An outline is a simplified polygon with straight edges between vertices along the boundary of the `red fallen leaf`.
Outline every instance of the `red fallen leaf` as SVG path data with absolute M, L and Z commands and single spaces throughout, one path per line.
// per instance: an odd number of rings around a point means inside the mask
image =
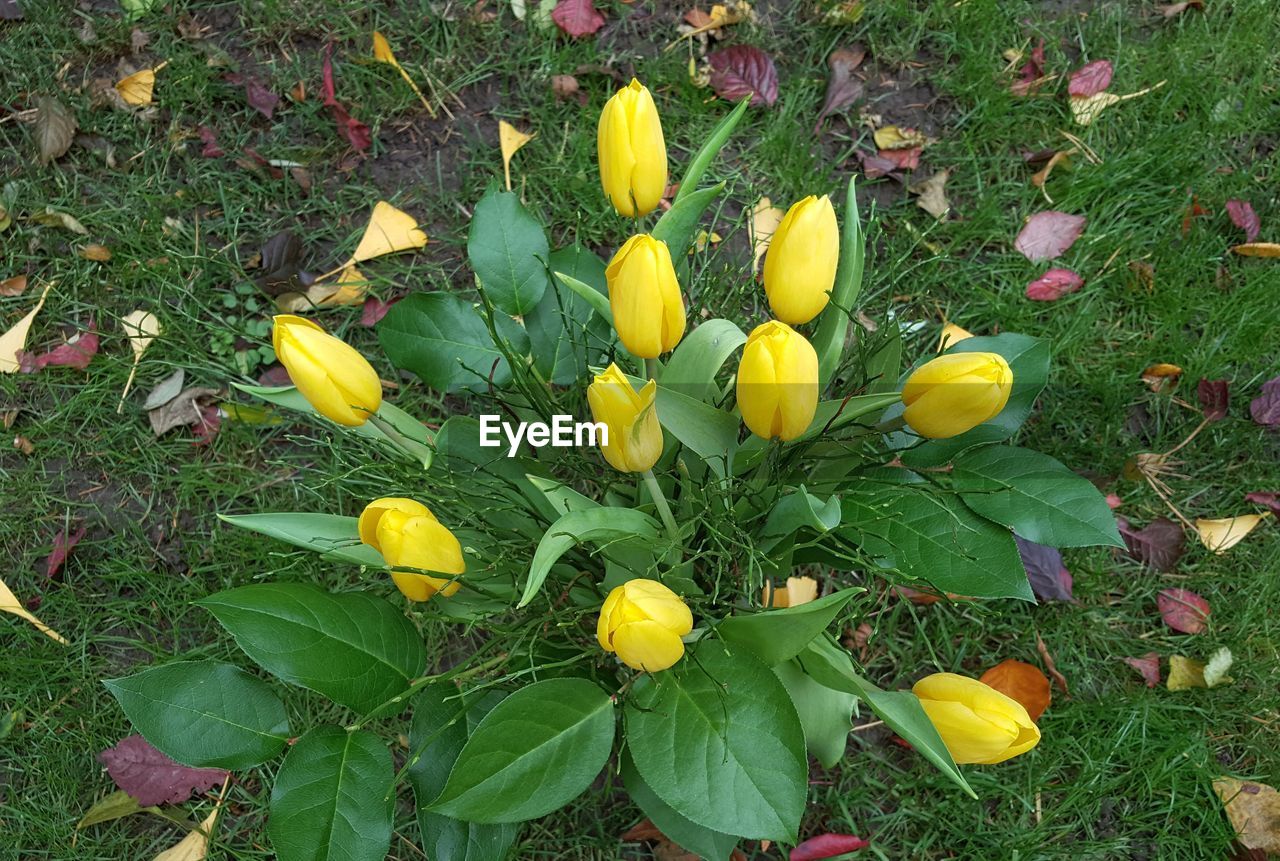
M 203 145 L 200 155 L 205 158 L 216 158 L 225 155 L 225 151 L 219 146 L 215 131 L 206 125 L 200 125 L 197 130 L 199 138 Z
M 251 169 L 255 168 L 260 168 L 268 174 L 272 179 L 279 179 L 283 178 L 284 174 L 282 169 L 274 165 L 267 159 L 251 147 L 245 147 L 242 152 L 252 160 L 248 163 L 238 162 L 244 167 Z
M 898 165 L 895 161 L 859 149 L 856 154 L 862 166 L 864 175 L 868 180 L 885 176 L 898 169 Z
M 65 528 L 55 536 L 51 551 L 45 561 L 46 572 L 46 578 L 51 579 L 55 578 L 73 549 L 86 534 L 86 527 L 80 526 L 73 532 L 68 532 Z
M 708 54 L 707 59 L 711 67 L 710 82 L 717 95 L 735 103 L 750 94 L 752 106 L 772 105 L 777 101 L 779 88 L 777 72 L 773 59 L 759 48 L 747 45 L 734 45 Z
M 1280 518 L 1280 493 L 1276 492 L 1250 492 L 1245 495 L 1245 500 L 1268 508 L 1275 517 Z
M 322 86 L 323 104 L 329 108 L 337 126 L 339 135 L 344 138 L 357 153 L 364 153 L 372 144 L 372 135 L 368 126 L 352 117 L 345 108 L 336 99 L 335 87 L 331 56 L 334 42 L 330 42 L 326 45 L 322 68 Z
M 1092 96 L 1106 89 L 1110 84 L 1113 74 L 1113 68 L 1110 60 L 1098 60 L 1087 64 L 1071 73 L 1069 79 L 1068 90 L 1069 96 L 1083 98 Z
M 1257 424 L 1267 426 L 1280 425 L 1280 376 L 1268 380 L 1262 385 L 1261 394 L 1250 402 L 1250 415 Z
M 1061 554 L 1057 549 L 1024 539 L 1020 536 L 1015 535 L 1015 541 L 1033 592 L 1038 599 L 1045 601 L 1065 601 L 1074 602 L 1073 591 L 1073 578 L 1065 565 Z
M 1018 235 L 1015 241 L 1015 248 L 1033 263 L 1055 258 L 1067 251 L 1084 230 L 1086 219 L 1082 216 L 1078 216 L 1058 211 L 1044 211 L 1031 216 Z
M 179 804 L 224 782 L 228 775 L 227 771 L 215 768 L 193 768 L 179 764 L 155 748 L 140 735 L 133 735 L 123 739 L 114 746 L 99 753 L 97 759 L 104 764 L 116 785 L 146 807 L 164 804 Z
M 1027 298 L 1037 301 L 1054 301 L 1069 293 L 1077 291 L 1084 283 L 1082 278 L 1070 269 L 1054 268 L 1049 270 L 1039 278 L 1034 280 L 1028 284 L 1025 291 Z
M 898 169 L 913 170 L 918 167 L 923 148 L 918 146 L 901 149 L 891 150 L 885 149 L 879 150 L 878 157 L 891 163 Z
M 863 82 L 852 75 L 865 58 L 865 50 L 860 44 L 849 48 L 836 49 L 828 58 L 829 76 L 825 98 L 814 128 L 814 133 L 818 134 L 824 119 L 829 115 L 837 112 L 850 105 L 863 95 Z
M 1246 233 L 1246 242 L 1251 243 L 1255 241 L 1260 231 L 1260 219 L 1249 202 L 1236 199 L 1226 201 L 1225 207 L 1232 222 Z
M 1161 590 L 1157 595 L 1157 606 L 1165 623 L 1171 628 L 1182 633 L 1195 634 L 1205 631 L 1207 618 L 1210 613 L 1209 603 L 1202 597 L 1191 591 L 1179 588 Z
M 828 833 L 809 838 L 791 850 L 788 861 L 818 861 L 857 851 L 870 846 L 869 841 L 854 835 Z
M 1154 688 L 1159 684 L 1160 674 L 1159 655 L 1155 652 L 1149 652 L 1144 655 L 1136 658 L 1126 657 L 1121 660 L 1140 673 L 1148 688 Z
M 370 296 L 363 305 L 360 321 L 360 326 L 371 327 L 377 324 L 386 314 L 391 307 L 398 302 L 400 298 L 395 298 L 385 302 Z
M 1219 420 L 1226 417 L 1229 404 L 1229 380 L 1210 380 L 1201 378 L 1197 385 L 1197 395 L 1206 419 L 1213 421 Z
M 65 343 L 44 354 L 36 355 L 22 351 L 18 357 L 20 370 L 24 373 L 33 373 L 48 366 L 69 367 L 85 370 L 99 350 L 99 337 L 96 332 L 94 322 L 90 321 L 88 330 L 77 334 Z
M 1030 95 L 1040 88 L 1040 79 L 1044 77 L 1045 58 L 1044 53 L 1044 39 L 1041 38 L 1031 53 L 1028 61 L 1019 69 L 1019 80 L 1012 83 L 1010 88 L 1012 93 L 1019 96 Z
M 606 19 L 594 6 L 592 0 L 559 0 L 551 15 L 552 21 L 565 33 L 571 37 L 578 38 L 594 34 L 605 24 Z
M 1117 516 L 1117 525 L 1130 556 L 1154 569 L 1167 572 L 1172 570 L 1185 551 L 1186 538 L 1180 526 L 1167 518 L 1158 518 L 1139 530 L 1134 530 L 1126 518 Z
M 211 443 L 220 430 L 222 419 L 222 413 L 218 406 L 210 404 L 201 406 L 199 420 L 193 424 L 193 434 L 196 438 L 192 443 L 196 446 L 205 446 Z
M 279 96 L 272 91 L 257 79 L 251 76 L 243 76 L 237 73 L 229 73 L 222 76 L 227 82 L 244 88 L 248 104 L 269 120 L 273 118 L 274 111 L 280 100 Z
M 258 385 L 267 387 L 290 386 L 292 382 L 287 369 L 282 365 L 276 364 L 261 374 L 257 381 Z
M 1105 496 L 1105 501 L 1109 508 L 1113 510 L 1117 509 L 1121 505 L 1123 501 L 1121 497 L 1114 493 L 1110 493 Z
M 1200 217 L 1210 214 L 1198 202 L 1198 196 L 1193 194 L 1192 195 L 1191 201 L 1184 215 L 1181 228 L 1183 237 L 1188 235 L 1193 225 L 1193 218 Z

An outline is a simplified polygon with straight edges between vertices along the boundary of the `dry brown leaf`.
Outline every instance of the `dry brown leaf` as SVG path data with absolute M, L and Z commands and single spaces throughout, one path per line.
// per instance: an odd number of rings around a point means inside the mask
M 813 578 L 806 576 L 799 577 L 788 577 L 785 589 L 775 589 L 771 583 L 766 583 L 763 590 L 762 600 L 765 607 L 782 608 L 792 607 L 811 602 L 817 599 L 818 583 Z
M 37 105 L 34 129 L 40 164 L 48 164 L 64 155 L 72 144 L 77 128 L 77 122 L 72 111 L 56 98 L 48 96 L 43 96 L 37 99 Z
M 413 217 L 384 201 L 379 201 L 374 208 L 370 221 L 350 262 L 344 265 L 343 270 L 351 263 L 361 262 L 391 253 L 420 248 L 427 244 L 427 237 Z
M 64 645 L 68 644 L 67 640 L 60 634 L 47 626 L 25 608 L 5 583 L 0 579 L 0 612 L 10 613 L 26 620 L 47 636 Z
M 509 192 L 512 188 L 510 166 L 511 160 L 514 154 L 533 138 L 536 133 L 530 134 L 523 133 L 505 121 L 499 121 L 499 128 L 500 148 L 504 166 L 504 173 L 506 188 Z
M 1238 255 L 1244 256 L 1268 258 L 1275 258 L 1280 257 L 1280 243 L 1271 243 L 1264 242 L 1260 243 L 1248 243 L 1237 245 L 1232 247 L 1232 252 Z
M 1219 554 L 1223 553 L 1240 542 L 1268 516 L 1269 512 L 1258 514 L 1243 515 L 1221 519 L 1198 518 L 1195 522 L 1196 530 L 1203 545 L 1210 550 Z
M 106 246 L 99 244 L 89 244 L 79 248 L 77 252 L 79 256 L 83 259 L 95 262 L 109 262 L 112 258 L 112 252 Z
M 0 281 L 0 296 L 11 297 L 21 296 L 26 290 L 28 285 L 28 277 L 25 275 L 19 275 Z
M 202 421 L 201 400 L 209 398 L 217 394 L 217 389 L 198 387 L 189 387 L 163 405 L 149 412 L 148 416 L 154 435 L 159 436 L 174 428 L 198 423 Z
M 907 189 L 912 193 L 918 195 L 916 202 L 918 206 L 938 219 L 944 218 L 949 211 L 951 206 L 945 194 L 945 186 L 949 176 L 949 170 L 944 170 L 934 174 L 927 179 L 912 184 Z
M 18 353 L 25 348 L 26 340 L 33 320 L 42 307 L 55 282 L 48 282 L 36 305 L 13 326 L 0 337 L 0 373 L 16 373 L 19 369 Z
M 989 669 L 978 680 L 1015 700 L 1026 708 L 1028 714 L 1033 722 L 1037 722 L 1051 702 L 1051 691 L 1048 677 L 1037 667 L 1020 661 L 1009 659 Z
M 1224 805 L 1228 818 L 1235 829 L 1239 843 L 1247 849 L 1260 851 L 1272 855 L 1280 855 L 1280 792 L 1266 784 L 1226 777 L 1214 780 L 1213 789 Z
M 785 212 L 781 208 L 773 206 L 769 197 L 761 197 L 753 208 L 751 224 L 751 236 L 754 250 L 753 265 L 752 269 L 753 275 L 758 269 L 759 263 L 767 251 L 773 234 L 785 216 Z

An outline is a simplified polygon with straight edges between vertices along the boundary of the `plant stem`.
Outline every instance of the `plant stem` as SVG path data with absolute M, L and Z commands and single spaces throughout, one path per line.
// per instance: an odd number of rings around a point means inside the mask
M 658 375 L 658 360 L 655 358 L 648 358 L 644 360 L 644 371 L 646 380 L 656 380 Z
M 680 534 L 667 501 L 651 469 L 645 471 L 642 476 L 669 535 L 674 543 L 681 544 Z
M 403 435 L 389 422 L 374 412 L 367 420 L 381 431 L 396 448 L 413 459 L 428 465 L 433 457 L 430 449 L 422 444 Z
M 364 718 L 345 728 L 349 731 L 354 731 L 362 728 L 372 720 L 382 717 L 385 709 L 408 700 L 419 691 L 430 684 L 438 681 L 464 679 L 484 672 L 507 661 L 510 656 L 504 652 L 472 668 L 458 672 L 447 672 L 423 677 L 414 681 L 405 691 L 389 699 L 373 709 Z
M 877 424 L 875 428 L 876 431 L 883 434 L 891 433 L 902 429 L 907 424 L 904 415 L 900 415 L 896 417 Z

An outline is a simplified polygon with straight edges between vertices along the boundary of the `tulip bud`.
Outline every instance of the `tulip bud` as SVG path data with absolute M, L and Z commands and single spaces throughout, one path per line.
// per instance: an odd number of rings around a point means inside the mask
M 642 358 L 655 358 L 675 348 L 684 335 L 686 322 L 683 299 L 667 245 L 647 234 L 639 234 L 631 237 L 614 255 L 606 270 L 609 298 L 615 328 L 623 344 L 632 355 Z
M 633 579 L 613 589 L 602 606 L 597 628 L 597 641 L 606 652 L 616 653 L 620 660 L 631 668 L 651 672 L 661 671 L 677 663 L 684 654 L 684 645 L 680 637 L 692 631 L 692 615 L 682 599 L 663 584 L 650 579 Z
M 421 569 L 449 575 L 463 574 L 466 569 L 460 545 L 456 537 L 440 523 L 426 506 L 412 499 L 400 498 L 382 498 L 370 503 L 359 516 L 358 529 L 361 541 L 379 551 L 389 566 Z M 391 575 L 398 589 L 410 600 L 427 601 L 438 592 L 445 597 L 453 595 L 460 587 L 460 583 L 450 578 L 439 578 L 412 572 L 392 571 Z
M 317 323 L 292 315 L 278 315 L 274 317 L 273 344 L 277 358 L 286 369 L 293 384 L 318 413 L 341 425 L 356 426 L 364 424 L 380 407 L 382 400 L 381 384 L 377 373 L 361 354 L 338 338 L 328 334 Z
M 615 364 L 611 364 L 603 374 L 596 376 L 587 393 L 589 405 L 595 422 L 604 424 L 607 429 L 607 441 L 600 447 L 607 462 L 621 472 L 643 472 L 652 468 L 662 453 L 663 437 L 656 410 L 656 381 L 650 380 L 638 394 L 630 382 Z
M 835 278 L 839 256 L 839 228 L 829 196 L 818 198 L 812 195 L 793 204 L 772 235 L 766 254 L 763 271 L 764 287 L 774 316 L 791 325 L 805 324 L 815 317 L 828 305 Z
M 1004 761 L 1034 748 L 1040 740 L 1040 732 L 1022 705 L 1015 700 L 977 680 L 952 673 L 936 673 L 923 678 L 914 685 L 913 691 L 957 764 L 992 764 Z
M 649 90 L 633 79 L 630 85 L 619 90 L 607 102 L 599 118 L 597 139 L 599 168 L 604 192 L 620 215 L 627 217 L 641 217 L 656 208 L 666 188 L 668 172 L 664 138 L 659 115 Z
M 765 439 L 780 438 L 784 441 L 794 439 L 807 431 L 815 414 L 818 398 L 818 360 L 815 350 L 805 338 L 784 323 L 772 321 L 754 328 L 745 345 L 737 376 L 737 402 L 745 424 L 756 435 Z
M 1001 355 L 984 352 L 962 352 L 943 355 L 929 361 L 912 373 L 902 390 L 905 422 L 920 436 L 941 439 L 957 436 L 997 416 L 1007 403 L 1013 383 L 1012 370 Z

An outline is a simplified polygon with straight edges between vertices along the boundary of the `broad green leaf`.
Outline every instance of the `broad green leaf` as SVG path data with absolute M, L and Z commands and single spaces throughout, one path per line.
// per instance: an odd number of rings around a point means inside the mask
M 1025 539 L 1054 547 L 1073 547 L 1097 545 L 1124 547 L 1113 515 L 1103 496 L 1091 482 L 1073 472 L 1052 457 L 1032 450 L 1007 446 L 986 446 L 961 453 L 954 461 L 952 487 L 969 507 L 982 516 L 1008 527 Z
M 728 861 L 739 841 L 737 837 L 709 829 L 695 823 L 678 813 L 663 801 L 643 779 L 636 768 L 629 752 L 624 749 L 620 756 L 620 770 L 624 786 L 631 798 L 644 814 L 665 836 L 687 851 L 714 861 Z
M 900 386 L 898 381 L 901 373 L 902 353 L 901 326 L 895 324 L 884 328 L 886 332 L 885 339 L 867 359 L 865 371 L 868 382 L 868 391 L 873 394 L 898 391 Z
M 430 387 L 445 392 L 486 390 L 490 385 L 503 386 L 510 380 L 510 367 L 505 355 L 498 349 L 481 315 L 473 305 L 448 292 L 412 293 L 392 307 L 377 327 L 379 340 L 388 357 L 397 367 L 414 373 Z M 497 332 L 518 353 L 526 353 L 528 349 L 527 335 L 519 325 L 505 315 L 496 315 Z
M 716 633 L 739 650 L 749 651 L 768 665 L 772 666 L 795 657 L 812 641 L 823 633 L 852 598 L 865 590 L 861 587 L 850 587 L 811 602 L 783 609 L 755 611 L 729 617 L 715 627 Z
M 181 661 L 153 667 L 128 677 L 104 680 L 104 684 L 117 700 L 133 725 L 152 745 L 179 763 L 195 767 L 216 767 L 235 771 L 258 765 L 279 753 L 290 735 L 289 722 L 283 705 L 267 683 L 231 665 L 213 661 Z
M 857 696 L 822 685 L 805 673 L 794 660 L 781 663 L 773 667 L 773 671 L 783 683 L 798 713 L 805 737 L 807 749 L 826 769 L 835 766 L 844 755 L 852 725 L 851 717 Z
M 1012 535 L 1008 530 L 972 513 L 955 494 L 908 486 L 896 487 L 867 483 L 873 488 L 844 494 L 841 531 L 849 528 L 857 532 L 861 546 L 908 576 L 926 581 L 943 591 L 974 598 L 1017 598 L 1035 601 Z
M 429 806 L 432 811 L 468 821 L 487 823 L 517 822 L 541 816 L 559 808 L 586 790 L 607 762 L 614 738 L 613 702 L 609 694 L 590 681 L 578 678 L 557 678 L 535 682 L 513 693 L 490 711 L 472 733 L 456 761 L 441 795 Z
M 976 797 L 915 695 L 909 691 L 886 692 L 860 676 L 853 669 L 851 657 L 827 636 L 814 641 L 798 658 L 806 674 L 824 686 L 858 696 L 894 731 L 972 797 Z
M 467 248 L 469 261 L 482 288 L 496 307 L 508 314 L 515 316 L 526 314 L 534 309 L 548 285 L 545 265 L 550 251 L 544 228 L 535 217 L 526 210 L 515 193 L 502 191 L 492 185 L 476 205 L 469 230 Z
M 683 394 L 658 386 L 656 407 L 660 424 L 680 442 L 704 460 L 718 477 L 726 474 L 728 460 L 737 447 L 740 419 L 735 415 Z
M 542 530 L 533 511 L 549 522 L 557 516 L 555 509 L 527 479 L 530 474 L 546 474 L 546 469 L 539 462 L 520 454 L 508 458 L 506 443 L 496 447 L 481 446 L 480 423 L 472 416 L 454 415 L 445 421 L 437 433 L 436 449 L 437 453 L 430 475 L 452 487 L 465 488 L 476 514 L 494 529 L 513 532 L 534 541 L 541 537 Z
M 839 497 L 833 496 L 824 502 L 802 488 L 783 497 L 774 505 L 758 535 L 757 550 L 766 553 L 781 540 L 792 535 L 799 529 L 806 528 L 820 534 L 836 528 L 840 524 L 841 508 Z
M 852 323 L 850 314 L 855 307 L 860 293 L 865 265 L 866 247 L 855 191 L 855 179 L 851 174 L 847 188 L 844 222 L 841 235 L 841 246 L 838 266 L 830 302 L 821 314 L 812 342 L 819 359 L 819 389 L 825 389 L 840 362 Z
M 556 511 L 557 515 L 563 515 L 573 511 L 577 511 L 602 507 L 598 502 L 554 479 L 531 475 L 527 475 L 527 479 Z
M 611 328 L 613 324 L 612 313 L 607 294 L 602 294 L 589 284 L 563 271 L 553 270 L 554 277 L 588 303 L 596 314 L 608 323 Z
M 722 641 L 707 640 L 672 669 L 638 678 L 625 705 L 627 743 L 639 774 L 661 800 L 685 818 L 714 831 L 755 839 L 794 843 L 805 807 L 808 768 L 803 731 L 797 713 L 780 681 L 750 653 L 730 651 Z
M 667 244 L 670 255 L 677 266 L 684 260 L 687 252 L 692 244 L 695 231 L 706 208 L 725 188 L 725 182 L 720 182 L 713 186 L 692 191 L 686 196 L 680 198 L 661 216 L 651 232 L 653 237 Z
M 658 525 L 651 517 L 634 509 L 615 507 L 600 507 L 569 512 L 561 516 L 543 535 L 534 555 L 527 580 L 518 607 L 524 607 L 537 595 L 551 568 L 565 552 L 583 542 L 605 542 L 633 538 L 658 540 Z
M 697 186 L 705 172 L 727 141 L 745 113 L 750 103 L 751 99 L 744 99 L 728 114 L 716 126 L 690 161 L 681 182 L 675 200 L 678 202 L 688 197 L 697 190 Z
M 281 540 L 297 547 L 319 552 L 327 558 L 363 565 L 386 566 L 377 551 L 360 543 L 357 525 L 358 519 L 354 517 L 306 512 L 277 512 L 245 515 L 218 515 L 219 519 L 231 525 Z
M 393 823 L 393 764 L 389 749 L 373 734 L 364 730 L 350 731 L 322 725 L 307 732 L 291 748 L 277 775 L 271 794 L 267 833 L 279 861 L 384 861 L 390 847 Z
M 261 583 L 221 592 L 197 602 L 211 612 L 253 661 L 280 679 L 313 690 L 362 714 L 371 710 L 403 691 L 425 670 L 427 658 L 421 635 L 402 612 L 386 601 L 362 592 L 332 594 L 311 584 Z
M 413 717 L 409 739 L 413 758 L 408 768 L 408 779 L 414 790 L 419 827 L 427 857 L 436 861 L 499 861 L 506 858 L 519 832 L 515 824 L 485 824 L 463 821 L 430 811 L 428 807 L 446 785 L 448 777 L 469 736 L 470 728 L 478 723 L 502 696 L 495 693 L 490 697 L 475 697 L 474 702 L 466 703 L 452 683 L 443 683 L 427 686 L 414 700 Z
M 735 323 L 722 319 L 705 320 L 681 340 L 661 374 L 660 383 L 665 389 L 708 403 L 714 403 L 720 389 L 714 379 L 729 356 L 746 342 L 747 337 Z
M 555 278 L 536 306 L 524 319 L 535 367 L 544 378 L 558 385 L 570 385 L 585 380 L 588 363 L 596 360 L 612 341 L 610 327 L 593 312 L 592 304 Z M 548 265 L 552 272 L 562 271 L 594 288 L 602 296 L 607 295 L 605 265 L 596 254 L 577 244 L 551 253 Z

